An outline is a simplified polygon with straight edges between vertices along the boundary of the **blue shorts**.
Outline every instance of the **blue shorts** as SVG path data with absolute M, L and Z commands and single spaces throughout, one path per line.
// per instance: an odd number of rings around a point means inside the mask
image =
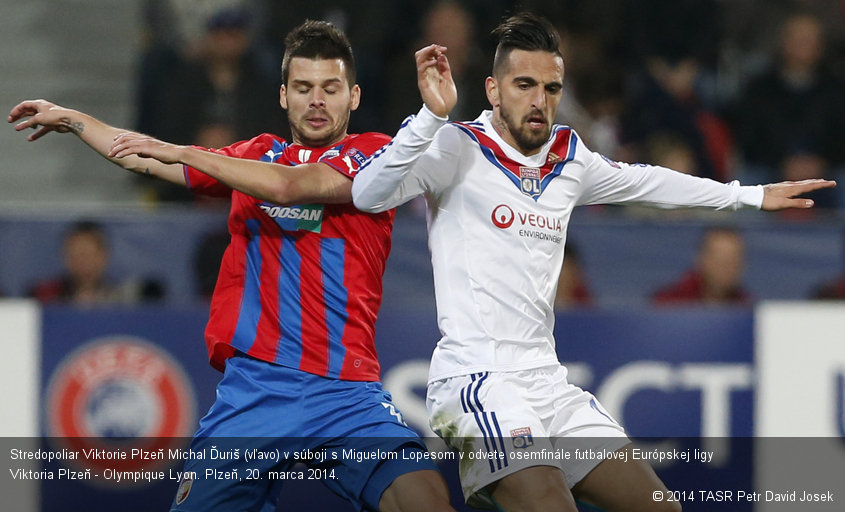
M 377 510 L 382 493 L 399 475 L 420 470 L 437 470 L 431 460 L 413 454 L 427 449 L 417 434 L 404 423 L 390 396 L 378 382 L 344 381 L 326 378 L 244 356 L 235 356 L 227 360 L 223 378 L 218 385 L 216 401 L 203 419 L 187 454 L 182 478 L 171 511 L 274 511 L 283 482 L 291 479 L 317 477 L 336 493 L 350 501 L 360 510 Z

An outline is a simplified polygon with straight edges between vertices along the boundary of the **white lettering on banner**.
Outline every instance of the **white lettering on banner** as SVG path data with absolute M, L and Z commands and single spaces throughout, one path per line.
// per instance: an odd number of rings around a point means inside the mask
M 701 424 L 702 449 L 715 452 L 712 465 L 721 466 L 728 462 L 730 455 L 728 447 L 724 440 L 730 437 L 730 394 L 735 391 L 752 389 L 752 371 L 750 365 L 741 363 L 684 363 L 675 367 L 668 362 L 639 361 L 627 364 L 617 369 L 606 378 L 596 393 L 599 400 L 610 413 L 624 425 L 624 405 L 633 394 L 644 389 L 655 389 L 669 392 L 681 390 L 700 390 L 702 395 Z
M 392 367 L 385 374 L 383 378 L 384 389 L 388 390 L 392 395 L 394 404 L 400 409 L 405 420 L 412 428 L 426 436 L 435 436 L 429 425 L 428 414 L 424 397 L 420 396 L 415 390 L 426 389 L 428 377 L 429 361 L 424 359 L 416 359 L 403 362 Z

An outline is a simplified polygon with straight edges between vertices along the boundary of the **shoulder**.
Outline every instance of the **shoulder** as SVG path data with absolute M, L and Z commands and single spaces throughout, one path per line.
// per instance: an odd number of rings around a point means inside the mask
M 366 132 L 361 134 L 356 134 L 350 135 L 350 141 L 361 142 L 369 142 L 385 144 L 391 141 L 391 137 L 385 134 L 377 132 Z
M 360 134 L 352 134 L 343 142 L 340 153 L 352 156 L 362 154 L 368 157 L 377 150 L 390 143 L 391 138 L 384 134 L 376 132 L 368 132 Z
M 217 151 L 230 156 L 245 158 L 258 158 L 269 151 L 279 152 L 288 144 L 286 140 L 279 136 L 268 133 L 263 133 L 248 140 L 240 141 Z

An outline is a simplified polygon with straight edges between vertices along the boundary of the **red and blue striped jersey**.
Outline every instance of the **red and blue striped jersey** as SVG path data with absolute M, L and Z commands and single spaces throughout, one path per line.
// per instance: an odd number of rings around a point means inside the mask
M 185 176 L 189 188 L 200 194 L 232 197 L 228 225 L 231 241 L 224 254 L 211 304 L 210 317 L 205 333 L 211 364 L 221 370 L 227 358 L 239 351 L 258 359 L 335 379 L 362 381 L 378 381 L 380 372 L 374 341 L 374 327 L 382 297 L 382 279 L 389 251 L 394 210 L 375 215 L 361 212 L 351 204 L 306 204 L 294 206 L 281 206 L 265 202 L 235 190 L 189 166 L 185 166 Z M 358 135 L 350 135 L 332 147 L 312 148 L 288 143 L 277 136 L 266 134 L 214 151 L 229 156 L 292 165 L 319 161 L 325 163 L 351 179 L 366 158 L 389 141 L 389 137 L 374 132 Z

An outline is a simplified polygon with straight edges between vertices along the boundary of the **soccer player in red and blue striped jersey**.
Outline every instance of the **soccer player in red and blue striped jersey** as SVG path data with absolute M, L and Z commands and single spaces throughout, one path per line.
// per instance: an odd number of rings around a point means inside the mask
M 219 150 L 174 145 L 109 126 L 87 115 L 40 100 L 23 102 L 10 111 L 9 122 L 20 121 L 15 129 L 38 128 L 28 139 L 34 141 L 50 131 L 73 132 L 94 149 L 125 169 L 184 185 L 198 193 L 232 198 L 228 226 L 231 235 L 213 297 L 206 337 L 211 364 L 224 372 L 214 405 L 202 420 L 190 449 L 207 454 L 212 446 L 224 454 L 226 447 L 290 454 L 277 460 L 209 459 L 188 460 L 172 510 L 274 510 L 281 480 L 219 478 L 240 467 L 243 475 L 288 472 L 297 461 L 293 454 L 306 455 L 305 462 L 324 473 L 326 485 L 362 510 L 403 511 L 450 511 L 447 487 L 426 454 L 406 453 L 427 449 L 415 433 L 406 425 L 379 382 L 379 369 L 374 342 L 374 326 L 382 294 L 381 280 L 389 250 L 393 211 L 376 214 L 360 213 L 351 203 L 351 182 L 360 165 L 390 139 L 380 134 L 347 135 L 349 115 L 361 100 L 347 37 L 328 23 L 308 21 L 288 34 L 282 67 L 281 106 L 288 111 L 293 143 L 267 133 Z M 398 455 L 353 461 L 344 451 L 359 453 L 394 453 Z

